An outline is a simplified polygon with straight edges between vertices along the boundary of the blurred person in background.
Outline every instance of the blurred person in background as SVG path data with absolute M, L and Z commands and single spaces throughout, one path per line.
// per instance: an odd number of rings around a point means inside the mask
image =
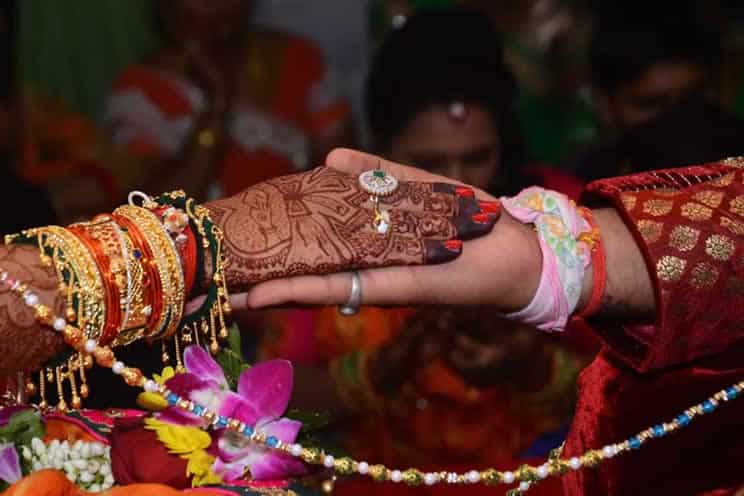
M 731 146 L 723 144 L 718 154 L 714 146 L 701 142 L 698 132 L 705 132 L 710 123 L 700 119 L 712 118 L 717 122 L 736 123 L 736 119 L 727 117 L 714 103 L 714 91 L 721 53 L 719 33 L 711 32 L 683 3 L 666 15 L 656 15 L 655 6 L 633 4 L 624 6 L 622 10 L 610 7 L 598 13 L 590 50 L 591 76 L 595 106 L 604 126 L 607 137 L 604 143 L 587 153 L 578 160 L 577 173 L 585 181 L 625 174 L 643 169 L 631 161 L 630 143 L 641 138 L 645 124 L 657 129 L 661 126 L 649 124 L 657 118 L 672 126 L 669 131 L 685 128 L 683 135 L 693 140 L 684 145 L 689 147 L 697 143 L 714 153 L 711 155 L 692 152 L 680 157 L 686 164 L 721 158 L 732 151 Z M 655 163 L 654 167 L 683 165 L 683 163 Z M 676 112 L 672 118 L 665 119 L 660 117 L 667 112 Z M 685 118 L 685 122 L 673 123 L 674 118 Z M 717 143 L 727 139 L 722 134 Z M 676 108 L 683 105 L 686 110 Z
M 589 342 L 585 348 L 544 341 L 528 326 L 510 323 L 488 308 L 470 307 L 459 309 L 396 309 L 363 308 L 355 317 L 340 316 L 335 308 L 272 313 L 260 346 L 260 358 L 280 357 L 292 360 L 299 368 L 295 388 L 297 404 L 322 408 L 332 404 L 349 415 L 341 426 L 341 446 L 361 459 L 383 460 L 392 465 L 417 464 L 438 470 L 517 463 L 543 455 L 560 444 L 571 416 L 576 376 L 589 359 Z M 462 8 L 415 13 L 383 43 L 368 80 L 365 100 L 369 122 L 378 151 L 394 160 L 405 161 L 500 194 L 518 190 L 528 177 L 521 169 L 524 157 L 512 108 L 514 85 L 500 58 L 500 37 L 486 17 Z M 374 490 L 365 481 L 342 481 L 336 489 L 339 495 Z M 394 488 L 397 494 L 451 494 L 452 488 Z M 558 494 L 558 483 L 538 488 L 536 494 Z M 445 25 L 449 30 L 449 37 L 440 36 Z
M 104 123 L 114 143 L 126 146 L 132 155 L 152 163 L 151 176 L 142 183 L 150 191 L 160 191 L 175 187 L 183 188 L 200 197 L 230 195 L 266 178 L 305 169 L 320 161 L 332 147 L 351 142 L 350 110 L 344 100 L 338 95 L 319 51 L 310 42 L 282 33 L 249 29 L 251 1 L 233 0 L 209 3 L 193 0 L 160 0 L 157 4 L 158 18 L 165 41 L 164 46 L 141 65 L 130 67 L 120 75 L 107 100 Z
M 14 233 L 31 226 L 53 224 L 56 220 L 47 192 L 42 188 L 35 186 L 20 178 L 15 170 L 18 147 L 20 115 L 16 99 L 15 82 L 15 58 L 14 53 L 15 43 L 16 1 L 5 1 L 0 7 L 0 208 L 5 214 L 0 221 L 0 235 Z M 13 215 L 6 215 L 11 211 Z

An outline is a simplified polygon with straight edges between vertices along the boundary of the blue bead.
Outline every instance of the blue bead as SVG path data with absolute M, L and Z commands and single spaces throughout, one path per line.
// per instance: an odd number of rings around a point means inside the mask
M 702 403 L 702 406 L 704 413 L 710 413 L 712 412 L 716 409 L 716 405 L 711 402 L 710 400 L 707 400 Z
M 176 405 L 180 399 L 179 396 L 175 393 L 172 392 L 168 394 L 166 398 L 167 402 L 171 405 Z
M 245 426 L 242 431 L 243 434 L 247 436 L 251 436 L 254 434 L 255 430 L 250 426 Z
M 665 435 L 666 433 L 665 429 L 663 425 L 660 424 L 653 427 L 653 432 L 655 437 L 661 437 Z
M 632 449 L 636 449 L 640 448 L 641 444 L 641 443 L 640 439 L 636 436 L 633 437 L 629 439 L 629 444 Z
M 216 424 L 215 424 L 217 428 L 223 428 L 227 427 L 228 423 L 229 422 L 227 418 L 223 416 L 219 416 L 217 419 Z
M 266 439 L 266 445 L 272 448 L 275 448 L 279 446 L 279 441 L 276 437 L 272 436 L 271 436 Z
M 727 389 L 726 390 L 726 394 L 729 400 L 734 399 L 738 396 L 739 393 L 738 392 L 735 387 L 731 387 Z
M 203 406 L 199 405 L 195 405 L 192 412 L 198 416 L 202 416 L 204 413 L 205 409 Z
M 142 256 L 142 254 L 140 250 L 139 249 L 135 249 L 134 251 L 133 249 L 133 254 L 135 258 L 136 259 L 140 259 Z
M 690 422 L 691 420 L 688 414 L 685 413 L 680 415 L 676 418 L 677 422 L 680 426 L 687 426 Z

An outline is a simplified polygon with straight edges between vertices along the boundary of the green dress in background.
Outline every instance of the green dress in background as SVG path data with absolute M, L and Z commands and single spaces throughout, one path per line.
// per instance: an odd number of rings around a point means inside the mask
M 105 95 L 117 74 L 127 65 L 139 61 L 158 46 L 158 37 L 155 27 L 154 0 L 23 0 L 18 3 L 18 73 L 20 86 L 37 88 L 44 94 L 62 100 L 71 108 L 95 119 Z

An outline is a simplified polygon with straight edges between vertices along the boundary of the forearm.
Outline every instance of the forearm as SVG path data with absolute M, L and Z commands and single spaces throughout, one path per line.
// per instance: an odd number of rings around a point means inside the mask
M 593 212 L 602 236 L 602 245 L 605 252 L 607 272 L 607 285 L 598 317 L 608 317 L 621 316 L 632 319 L 644 319 L 654 315 L 655 307 L 655 298 L 653 284 L 645 261 L 636 241 L 616 210 L 611 208 L 597 210 Z M 592 272 L 587 270 L 582 298 L 583 302 L 587 302 L 592 286 Z
M 22 370 L 36 370 L 65 347 L 61 336 L 49 328 L 40 326 L 36 321 L 33 310 L 24 304 L 22 300 L 8 289 L 3 283 L 0 287 L 0 375 Z M 38 248 L 26 245 L 0 245 L 0 270 L 5 271 L 13 278 L 28 286 L 39 298 L 40 302 L 55 310 L 59 316 L 64 313 L 64 302 L 58 292 L 58 281 L 52 267 L 46 267 L 41 264 Z

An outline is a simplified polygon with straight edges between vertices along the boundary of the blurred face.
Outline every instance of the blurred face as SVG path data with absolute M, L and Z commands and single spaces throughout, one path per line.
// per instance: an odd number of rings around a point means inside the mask
M 487 188 L 498 173 L 499 167 L 500 144 L 497 130 L 490 113 L 482 107 L 471 105 L 457 103 L 450 105 L 433 105 L 417 113 L 398 135 L 392 140 L 388 154 L 392 160 L 413 165 L 472 185 L 483 189 Z
M 209 2 L 202 0 L 161 0 L 160 5 L 162 16 L 169 34 L 180 42 L 190 42 L 210 46 L 231 40 L 244 30 L 249 16 L 252 2 L 248 0 L 222 0 Z
M 704 89 L 706 80 L 704 68 L 685 62 L 665 62 L 653 65 L 637 80 L 631 84 L 622 87 L 612 95 L 606 95 L 602 96 L 603 113 L 608 124 L 622 130 L 630 128 L 649 121 L 691 95 Z

